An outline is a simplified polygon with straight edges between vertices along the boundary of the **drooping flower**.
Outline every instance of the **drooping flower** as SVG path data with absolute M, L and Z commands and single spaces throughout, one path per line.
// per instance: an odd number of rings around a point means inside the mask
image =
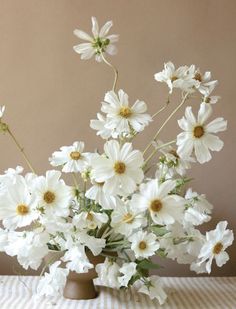
M 140 231 L 136 233 L 129 237 L 129 241 L 131 241 L 131 248 L 134 252 L 136 257 L 137 258 L 141 257 L 146 258 L 154 255 L 156 251 L 160 248 L 160 245 L 155 234 L 153 233 L 149 233 L 141 231 Z
M 120 284 L 118 280 L 119 272 L 120 268 L 118 264 L 108 258 L 106 258 L 104 263 L 97 264 L 95 268 L 95 269 L 102 284 L 109 287 L 114 288 L 119 288 L 120 286 Z
M 118 279 L 120 286 L 122 286 L 127 287 L 129 282 L 132 277 L 136 272 L 136 270 L 137 264 L 133 262 L 129 262 L 131 263 L 124 263 L 120 269 L 119 268 L 119 272 L 123 275 L 121 276 L 119 276 Z
M 106 22 L 99 32 L 98 20 L 94 17 L 92 17 L 92 36 L 83 31 L 78 29 L 74 30 L 74 34 L 79 38 L 83 40 L 87 41 L 87 43 L 82 43 L 75 46 L 73 48 L 75 52 L 81 55 L 81 59 L 86 60 L 91 58 L 95 56 L 96 61 L 100 62 L 102 59 L 101 53 L 106 53 L 110 55 L 113 55 L 117 53 L 117 48 L 113 43 L 118 42 L 118 35 L 107 35 L 114 22 L 110 21 Z
M 190 92 L 194 91 L 193 88 L 196 84 L 196 80 L 194 79 L 194 75 L 192 72 L 192 68 L 193 66 L 190 67 L 186 66 L 182 66 L 177 69 L 175 67 L 173 63 L 172 62 L 168 62 L 164 64 L 164 70 L 160 72 L 155 74 L 154 76 L 155 80 L 159 81 L 160 82 L 164 82 L 168 85 L 169 89 L 169 93 L 172 93 L 173 89 L 174 88 L 178 88 L 186 92 Z
M 111 225 L 114 229 L 115 232 L 124 235 L 129 236 L 133 231 L 134 230 L 138 229 L 145 225 L 147 220 L 146 219 L 143 212 L 138 207 L 138 205 L 133 205 L 131 206 L 129 202 L 125 203 L 119 200 L 117 203 L 116 207 L 113 211 L 111 215 Z
M 69 215 L 69 207 L 73 197 L 73 192 L 72 188 L 66 185 L 62 179 L 60 179 L 61 175 L 61 172 L 52 170 L 46 172 L 46 177 L 42 176 L 35 179 L 33 188 L 36 196 L 39 210 L 47 217 L 51 217 L 60 216 L 65 217 Z
M 34 195 L 32 195 L 27 185 L 23 176 L 17 175 L 15 178 L 15 182 L 8 184 L 7 189 L 3 191 L 0 201 L 0 218 L 3 222 L 4 227 L 10 229 L 14 229 L 26 226 L 31 224 L 34 220 L 38 218 L 38 214 L 36 210 L 37 203 Z
M 158 302 L 159 300 L 160 305 L 164 304 L 167 298 L 167 295 L 163 289 L 163 285 L 160 277 L 156 276 L 151 276 L 148 283 L 143 285 L 142 286 L 138 291 L 147 295 L 152 299 L 157 298 Z
M 159 184 L 157 179 L 153 179 L 146 183 L 140 185 L 140 193 L 134 194 L 131 201 L 131 205 L 138 207 L 141 210 L 149 210 L 153 221 L 157 224 L 163 225 L 168 224 L 172 224 L 176 221 L 182 222 L 184 207 L 185 200 L 181 197 L 177 195 L 173 194 L 169 194 L 176 186 L 176 182 L 172 180 L 168 180 L 160 184 Z
M 229 259 L 228 253 L 224 251 L 231 245 L 234 239 L 234 236 L 232 230 L 226 229 L 228 223 L 226 221 L 222 221 L 217 224 L 217 225 L 215 230 L 210 231 L 206 233 L 206 239 L 205 243 L 202 247 L 200 253 L 198 257 L 198 264 L 200 265 L 206 263 L 206 269 L 209 274 L 211 271 L 211 267 L 213 259 L 215 259 L 217 266 L 220 267 L 224 265 Z
M 106 127 L 107 122 L 107 118 L 103 115 L 99 113 L 97 113 L 97 119 L 94 119 L 90 121 L 90 127 L 93 129 L 97 131 L 97 135 L 104 139 L 108 139 L 112 136 L 113 138 L 117 138 L 118 134 L 114 131 L 116 130 L 112 130 Z
M 192 72 L 194 72 L 194 80 L 198 82 L 195 85 L 195 87 L 201 94 L 206 95 L 211 92 L 215 87 L 217 85 L 218 81 L 216 80 L 211 81 L 211 72 L 208 71 L 203 74 L 202 75 L 199 69 L 196 70 L 194 64 L 192 67 Z
M 194 225 L 199 225 L 205 222 L 207 222 L 211 219 L 210 215 L 213 208 L 213 207 L 206 199 L 204 195 L 200 195 L 195 192 L 194 193 L 190 187 L 186 192 L 185 196 L 186 202 L 185 207 L 186 209 L 184 215 L 184 219 L 185 221 Z
M 133 106 L 129 106 L 129 101 L 128 96 L 121 88 L 118 92 L 118 96 L 114 91 L 107 92 L 105 96 L 104 101 L 102 104 L 102 111 L 107 114 L 107 119 L 105 125 L 106 128 L 117 133 L 119 135 L 126 134 L 124 135 L 129 135 L 132 129 L 138 132 L 142 131 L 149 123 L 152 119 L 150 115 L 146 114 L 147 107 L 145 102 L 137 100 Z
M 215 87 L 213 87 L 215 86 L 211 87 L 205 90 L 204 94 L 202 98 L 202 102 L 204 102 L 208 104 L 216 104 L 221 97 L 219 96 L 212 96 L 211 94 Z
M 93 176 L 95 181 L 104 183 L 104 191 L 108 192 L 112 195 L 116 194 L 125 195 L 133 192 L 136 188 L 137 184 L 141 183 L 144 176 L 142 169 L 143 161 L 143 157 L 141 152 L 137 150 L 132 150 L 132 143 L 126 143 L 121 147 L 118 142 L 114 140 L 105 142 L 104 148 L 105 156 L 101 156 L 93 161 Z
M 78 142 L 74 142 L 72 146 L 65 146 L 61 147 L 59 151 L 54 152 L 49 160 L 52 166 L 63 166 L 62 171 L 66 173 L 75 172 L 81 172 L 85 167 L 87 163 L 87 161 L 88 153 L 83 153 L 84 147 L 84 142 L 80 142 L 76 141 Z
M 222 148 L 224 143 L 220 140 L 218 136 L 214 135 L 214 133 L 225 131 L 227 127 L 227 122 L 222 118 L 217 118 L 206 125 L 206 122 L 212 113 L 212 109 L 210 105 L 202 102 L 198 113 L 198 117 L 197 121 L 194 115 L 190 106 L 187 107 L 185 111 L 185 117 L 177 121 L 180 127 L 184 131 L 177 136 L 178 154 L 184 157 L 190 157 L 194 149 L 194 151 L 198 162 L 202 164 L 209 161 L 212 157 L 209 150 L 214 151 L 220 151 Z
M 45 273 L 43 277 L 41 277 L 39 283 L 37 287 L 37 293 L 42 296 L 47 296 L 54 297 L 58 296 L 62 294 L 66 283 L 66 279 L 69 273 L 69 270 L 58 266 L 61 264 L 61 261 L 57 261 L 51 265 L 49 269 L 49 273 Z
M 88 272 L 88 270 L 94 267 L 92 263 L 90 263 L 85 252 L 85 249 L 83 245 L 77 244 L 67 250 L 65 254 L 61 259 L 63 260 L 61 261 L 67 262 L 66 265 L 67 269 L 79 273 L 84 273 Z

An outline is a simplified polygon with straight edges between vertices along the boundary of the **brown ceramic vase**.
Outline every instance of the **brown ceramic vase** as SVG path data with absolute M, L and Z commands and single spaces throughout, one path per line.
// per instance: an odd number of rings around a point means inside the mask
M 100 263 L 103 263 L 105 259 L 102 255 L 94 256 L 91 251 L 87 251 L 86 253 L 89 260 L 94 266 L 94 268 L 90 269 L 87 273 L 81 273 L 79 274 L 75 272 L 71 271 L 69 273 L 63 294 L 64 297 L 69 299 L 80 300 L 91 299 L 96 298 L 98 294 L 95 288 L 93 281 L 97 276 L 95 269 L 95 266 Z M 53 262 L 57 260 L 64 255 L 65 252 L 55 251 L 51 250 L 47 256 L 44 259 L 46 264 Z M 62 263 L 62 266 L 65 266 L 65 263 Z

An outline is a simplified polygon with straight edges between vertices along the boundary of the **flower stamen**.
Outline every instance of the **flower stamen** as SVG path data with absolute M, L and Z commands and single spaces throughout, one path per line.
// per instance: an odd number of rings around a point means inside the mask
M 126 167 L 126 166 L 123 162 L 117 161 L 114 165 L 114 169 L 117 174 L 121 174 L 125 173 Z
M 196 126 L 193 131 L 193 133 L 194 137 L 199 138 L 201 138 L 204 134 L 205 132 L 203 126 Z
M 45 192 L 44 197 L 43 196 L 44 201 L 48 204 L 50 204 L 54 202 L 56 197 L 54 193 L 50 191 L 46 191 L 48 192 Z
M 163 207 L 162 202 L 158 199 L 154 200 L 153 200 L 150 205 L 150 210 L 154 212 L 159 212 L 162 208 Z
M 139 244 L 139 249 L 144 250 L 147 248 L 147 245 L 145 241 L 141 241 Z
M 75 161 L 79 160 L 81 156 L 80 152 L 76 151 L 74 151 L 70 153 L 70 156 L 72 160 L 77 160 Z
M 131 224 L 133 222 L 134 218 L 134 216 L 130 213 L 126 213 L 123 217 L 122 221 L 125 223 Z
M 23 216 L 27 214 L 28 214 L 29 210 L 29 207 L 28 206 L 24 204 L 19 204 L 21 205 L 18 205 L 16 209 L 18 214 Z
M 212 254 L 218 254 L 222 251 L 223 247 L 222 243 L 220 242 L 218 242 L 218 244 L 217 242 L 213 248 L 212 252 L 214 253 Z
M 127 106 L 123 106 L 120 108 L 119 115 L 122 116 L 124 118 L 129 118 L 132 114 L 132 110 Z

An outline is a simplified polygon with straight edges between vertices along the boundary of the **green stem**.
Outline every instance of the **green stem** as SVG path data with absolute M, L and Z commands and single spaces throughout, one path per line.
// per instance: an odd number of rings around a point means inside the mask
M 116 67 L 108 61 L 106 59 L 104 56 L 103 52 L 101 50 L 100 52 L 101 56 L 104 62 L 113 69 L 114 73 L 114 80 L 112 90 L 114 91 L 116 90 L 116 86 L 118 78 L 118 71 Z
M 165 110 L 170 102 L 169 100 L 169 96 L 166 102 L 162 107 L 162 108 L 152 115 L 152 117 L 153 119 L 163 111 Z

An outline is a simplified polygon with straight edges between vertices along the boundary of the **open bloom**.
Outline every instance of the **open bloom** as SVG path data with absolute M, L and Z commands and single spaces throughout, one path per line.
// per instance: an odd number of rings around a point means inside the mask
M 126 143 L 121 147 L 118 142 L 114 140 L 112 140 L 105 143 L 104 148 L 105 156 L 101 156 L 93 161 L 93 176 L 97 182 L 104 182 L 104 190 L 112 195 L 117 194 L 126 195 L 133 192 L 136 188 L 137 184 L 141 183 L 144 176 L 142 169 L 143 161 L 143 157 L 141 152 L 137 150 L 132 150 L 132 143 Z
M 118 277 L 118 280 L 120 284 L 120 286 L 124 286 L 127 287 L 129 282 L 132 277 L 136 272 L 136 270 L 137 264 L 133 262 L 129 262 L 131 263 L 124 263 L 120 269 L 119 272 L 123 275 Z
M 12 184 L 8 184 L 7 188 L 1 196 L 0 203 L 0 219 L 3 220 L 3 224 L 6 228 L 10 229 L 14 229 L 19 227 L 23 227 L 31 224 L 33 220 L 37 219 L 38 215 L 36 209 L 37 203 L 34 195 L 32 195 L 27 185 L 23 176 L 15 175 L 15 180 Z
M 155 74 L 154 76 L 155 80 L 159 81 L 160 82 L 165 82 L 168 86 L 170 90 L 169 93 L 172 93 L 173 89 L 174 88 L 178 88 L 184 91 L 188 92 L 192 92 L 193 90 L 193 86 L 195 86 L 196 82 L 194 78 L 194 74 L 190 73 L 192 72 L 192 65 L 190 68 L 187 66 L 182 66 L 177 69 L 175 67 L 173 63 L 172 62 L 168 62 L 164 64 L 164 70 L 160 72 Z
M 190 106 L 187 107 L 185 111 L 185 117 L 184 117 L 178 121 L 179 127 L 185 131 L 181 133 L 177 136 L 177 142 L 178 148 L 177 152 L 184 157 L 189 157 L 194 150 L 198 162 L 202 164 L 208 161 L 212 158 L 211 154 L 209 150 L 214 151 L 220 151 L 222 148 L 224 143 L 219 139 L 219 137 L 214 135 L 214 133 L 225 131 L 227 127 L 227 122 L 222 118 L 217 118 L 206 125 L 207 118 L 208 119 L 212 113 L 212 109 L 210 105 L 202 102 L 199 111 L 197 121 L 194 115 Z
M 131 242 L 131 249 L 134 251 L 136 259 L 137 258 L 141 257 L 145 258 L 149 257 L 155 254 L 155 252 L 159 249 L 160 245 L 155 234 L 153 233 L 149 233 L 140 231 L 136 233 L 129 237 L 129 239 Z
M 159 300 L 160 305 L 164 304 L 164 303 L 166 300 L 167 296 L 164 290 L 163 289 L 163 285 L 161 281 L 161 278 L 157 276 L 151 276 L 149 279 L 149 284 L 146 284 L 142 286 L 139 290 L 139 292 L 149 295 L 150 298 L 152 299 L 157 298 L 158 302 Z
M 107 128 L 114 131 L 119 135 L 124 134 L 129 134 L 132 129 L 138 132 L 142 131 L 149 123 L 152 120 L 150 115 L 146 114 L 147 107 L 145 102 L 137 100 L 133 106 L 129 106 L 129 101 L 128 96 L 121 88 L 118 92 L 118 96 L 114 91 L 107 92 L 105 96 L 104 101 L 102 104 L 102 111 L 107 114 L 107 120 L 105 126 Z
M 78 29 L 74 30 L 74 34 L 79 38 L 83 40 L 88 41 L 87 43 L 82 43 L 73 47 L 75 52 L 81 55 L 81 59 L 86 60 L 92 58 L 95 54 L 95 58 L 98 62 L 102 61 L 101 53 L 107 53 L 110 55 L 116 54 L 117 50 L 113 43 L 118 42 L 118 35 L 108 35 L 108 33 L 113 24 L 111 21 L 106 22 L 99 32 L 98 20 L 94 17 L 92 17 L 92 36 L 83 31 Z
M 80 142 L 76 141 L 78 142 L 74 142 L 72 146 L 65 146 L 61 147 L 59 151 L 54 152 L 49 160 L 52 166 L 63 166 L 62 171 L 66 173 L 73 172 L 81 172 L 85 167 L 87 162 L 87 158 L 88 154 L 87 153 L 83 153 L 84 147 L 84 142 Z
M 131 201 L 131 205 L 135 206 L 142 210 L 149 210 L 153 221 L 157 224 L 163 225 L 168 224 L 173 224 L 176 220 L 180 222 L 182 221 L 185 200 L 179 196 L 173 194 L 169 194 L 176 186 L 176 181 L 168 180 L 161 184 L 159 184 L 157 179 L 153 179 L 145 184 L 140 185 L 140 194 L 134 194 Z
M 58 296 L 62 294 L 66 283 L 66 279 L 69 273 L 69 269 L 58 267 L 62 263 L 59 261 L 57 261 L 51 265 L 49 269 L 49 273 L 45 273 L 43 277 L 41 277 L 39 283 L 37 287 L 37 293 L 42 296 L 48 296 L 53 297 Z
M 97 131 L 97 135 L 104 139 L 107 139 L 111 137 L 112 136 L 113 138 L 117 138 L 118 134 L 114 131 L 116 130 L 112 130 L 106 127 L 107 122 L 107 118 L 103 115 L 99 113 L 97 113 L 97 119 L 94 119 L 90 121 L 90 127 L 95 130 Z
M 225 249 L 231 245 L 233 241 L 234 237 L 232 230 L 230 230 L 226 229 L 227 225 L 227 221 L 222 221 L 217 224 L 217 225 L 215 230 L 210 231 L 206 233 L 206 239 L 205 243 L 202 247 L 200 253 L 198 257 L 199 261 L 198 264 L 200 265 L 206 263 L 206 269 L 209 274 L 211 271 L 211 267 L 213 259 L 215 259 L 217 266 L 221 267 L 222 266 L 229 260 L 229 256 L 227 252 L 225 252 Z
M 34 180 L 34 191 L 37 197 L 38 206 L 40 211 L 46 216 L 50 217 L 61 216 L 69 216 L 69 209 L 70 203 L 73 197 L 71 187 L 67 186 L 61 178 L 60 180 L 61 173 L 58 171 L 51 171 L 47 171 L 46 176 L 47 177 L 41 176 Z

